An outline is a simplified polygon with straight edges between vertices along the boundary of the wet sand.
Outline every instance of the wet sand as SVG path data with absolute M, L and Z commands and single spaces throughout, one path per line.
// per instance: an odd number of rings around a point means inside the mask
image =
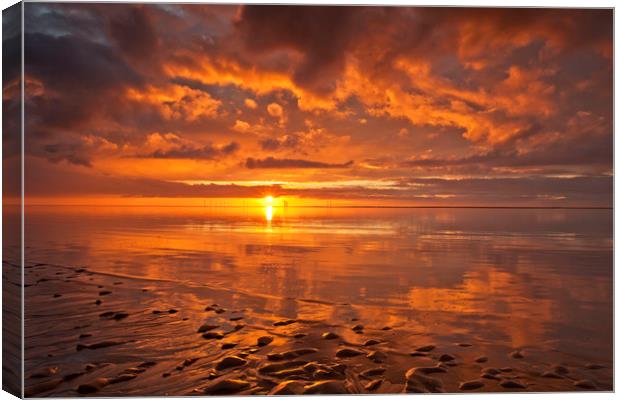
M 420 315 L 413 318 L 386 318 L 387 324 L 365 316 L 391 312 L 374 305 L 361 305 L 256 294 L 193 282 L 183 282 L 99 273 L 84 266 L 38 264 L 26 266 L 26 397 L 155 395 L 371 393 L 432 392 L 484 392 L 612 390 L 613 372 L 609 354 L 584 354 L 554 348 L 550 343 L 514 348 L 499 340 L 495 341 L 454 331 L 435 324 L 434 315 Z

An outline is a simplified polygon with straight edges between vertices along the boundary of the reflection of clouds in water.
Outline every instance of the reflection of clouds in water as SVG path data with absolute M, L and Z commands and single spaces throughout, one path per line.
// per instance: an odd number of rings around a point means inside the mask
M 550 339 L 578 341 L 578 335 L 594 338 L 593 345 L 604 345 L 611 329 L 611 289 L 612 257 L 610 211 L 576 210 L 353 210 L 285 210 L 266 206 L 235 216 L 234 211 L 221 209 L 171 210 L 151 214 L 142 210 L 126 214 L 38 214 L 26 220 L 29 225 L 27 240 L 39 259 L 83 265 L 98 270 L 205 284 L 220 284 L 235 290 L 272 296 L 267 302 L 268 307 L 290 317 L 336 319 L 345 318 L 348 311 L 337 306 L 300 303 L 290 299 L 319 299 L 334 304 L 351 304 L 366 320 L 386 325 L 405 324 L 428 334 L 441 330 L 453 332 L 468 332 L 502 339 L 514 347 Z M 430 326 L 423 317 L 433 318 Z M 561 215 L 541 217 L 540 213 Z M 265 234 L 266 224 L 271 234 Z

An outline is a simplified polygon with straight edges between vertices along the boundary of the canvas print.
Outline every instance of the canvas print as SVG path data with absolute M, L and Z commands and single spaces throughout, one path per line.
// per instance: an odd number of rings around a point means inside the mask
M 202 4 L 25 2 L 3 11 L 3 142 L 3 384 L 6 391 L 25 397 L 344 394 L 613 391 L 613 9 Z

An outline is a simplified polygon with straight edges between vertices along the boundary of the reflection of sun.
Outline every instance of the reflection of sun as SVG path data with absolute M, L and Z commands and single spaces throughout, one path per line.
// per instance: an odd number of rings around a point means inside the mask
M 272 221 L 273 215 L 273 206 L 269 205 L 265 207 L 265 218 L 268 223 L 269 223 Z

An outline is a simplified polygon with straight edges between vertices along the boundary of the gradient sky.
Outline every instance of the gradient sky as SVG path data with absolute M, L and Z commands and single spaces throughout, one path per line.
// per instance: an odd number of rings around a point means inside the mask
M 34 200 L 90 196 L 137 198 L 261 197 L 266 194 L 374 203 L 476 205 L 611 206 L 613 162 L 612 10 L 269 6 L 84 4 L 27 3 L 25 16 L 26 156 L 26 191 Z M 12 100 L 5 86 L 4 104 Z

